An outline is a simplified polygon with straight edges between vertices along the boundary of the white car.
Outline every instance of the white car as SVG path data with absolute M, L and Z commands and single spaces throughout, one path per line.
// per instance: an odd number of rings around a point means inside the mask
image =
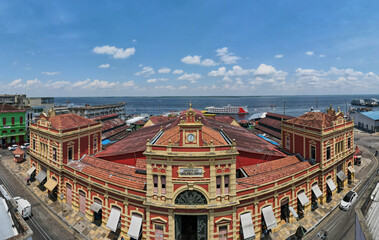
M 340 209 L 347 211 L 350 207 L 351 207 L 358 197 L 358 194 L 354 191 L 349 191 L 344 197 L 341 201 L 340 206 L 339 205 Z
M 8 147 L 9 152 L 10 151 L 13 151 L 17 149 L 18 145 L 12 145 Z
M 23 143 L 25 144 L 21 145 L 21 149 L 26 149 L 31 145 L 28 143 Z

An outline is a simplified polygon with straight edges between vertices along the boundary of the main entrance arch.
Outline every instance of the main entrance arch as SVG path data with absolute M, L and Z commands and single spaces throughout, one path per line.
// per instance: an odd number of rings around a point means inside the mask
M 193 190 L 188 190 L 184 191 L 179 194 L 178 195 L 175 200 L 175 204 L 180 205 L 205 205 L 207 204 L 207 200 L 205 196 L 201 193 L 199 191 Z
M 208 231 L 208 215 L 175 215 L 175 240 L 191 240 L 193 239 L 198 240 L 206 240 Z M 175 205 L 207 205 L 208 203 L 207 199 L 201 192 L 194 190 L 187 190 L 178 194 L 178 195 L 175 199 Z

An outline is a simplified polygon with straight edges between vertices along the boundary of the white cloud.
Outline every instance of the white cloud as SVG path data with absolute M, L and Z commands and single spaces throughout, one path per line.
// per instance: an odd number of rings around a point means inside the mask
M 133 75 L 139 76 L 141 75 L 145 77 L 148 77 L 154 74 L 155 73 L 154 69 L 148 66 L 144 66 L 140 65 L 138 66 L 142 67 L 142 70 L 138 72 L 137 72 Z
M 181 86 L 177 88 L 180 90 L 184 90 L 188 88 L 187 86 Z
M 183 74 L 184 71 L 180 69 L 176 69 L 178 70 L 175 70 L 171 73 L 176 74 Z
M 170 73 L 171 71 L 171 69 L 166 67 L 164 67 L 160 69 L 159 68 L 158 73 Z
M 109 68 L 110 66 L 110 64 L 102 64 L 97 67 L 99 68 Z
M 192 73 L 190 74 L 186 73 L 181 76 L 177 78 L 179 79 L 177 80 L 186 80 L 191 82 L 192 83 L 196 83 L 199 78 L 200 80 L 201 76 L 201 75 L 196 73 Z
M 113 58 L 118 59 L 124 59 L 134 55 L 135 51 L 135 49 L 134 47 L 130 48 L 126 48 L 125 50 L 122 48 L 117 48 L 114 46 L 105 45 L 100 47 L 98 46 L 96 46 L 93 50 L 94 53 L 99 54 L 105 54 L 113 56 Z
M 44 86 L 51 89 L 60 89 L 64 88 L 69 87 L 71 83 L 68 81 L 48 81 Z
M 320 58 L 324 58 L 326 56 L 324 54 L 320 54 L 319 56 Z
M 132 42 L 135 43 L 138 41 L 135 39 L 133 39 Z
M 216 52 L 217 52 L 216 56 L 220 57 L 220 59 L 223 63 L 228 64 L 233 64 L 237 62 L 237 61 L 241 58 L 234 55 L 235 54 L 229 52 L 227 47 L 222 47 L 224 48 L 217 49 Z
M 10 87 L 22 86 L 20 84 L 22 81 L 22 79 L 17 79 L 8 84 L 9 88 Z
M 58 75 L 62 73 L 60 72 L 41 72 L 41 74 L 51 76 Z
M 118 82 L 110 82 L 108 81 L 95 79 L 95 80 L 89 83 L 88 86 L 89 87 L 105 89 L 106 88 L 112 88 L 116 86 L 117 84 L 118 86 Z
M 72 88 L 82 88 L 86 86 L 87 86 L 87 85 L 90 81 L 90 79 L 87 79 L 83 81 L 78 81 L 72 84 Z
M 310 56 L 311 56 L 315 53 L 312 51 L 307 51 L 305 54 L 305 55 Z
M 214 60 L 210 59 L 204 59 L 201 63 L 201 65 L 206 66 L 216 66 L 217 65 Z
M 281 54 L 278 54 L 273 57 L 278 58 L 283 58 L 285 56 Z
M 274 67 L 270 65 L 262 64 L 260 64 L 258 68 L 255 70 L 254 75 L 258 76 L 261 75 L 270 75 L 275 74 L 276 71 Z
M 226 69 L 225 67 L 221 67 L 216 70 L 209 72 L 208 75 L 211 76 L 215 77 L 220 76 L 228 77 L 239 76 L 247 75 L 255 71 L 253 70 L 255 69 L 244 69 L 241 67 L 237 65 L 234 65 L 231 70 L 226 71 Z
M 124 87 L 134 87 L 135 86 L 135 82 L 132 80 L 125 82 L 122 84 Z
M 145 82 L 150 83 L 154 83 L 160 81 L 166 81 L 170 79 L 166 78 L 157 78 L 159 79 L 155 78 L 151 78 L 153 79 L 149 79 Z
M 157 79 L 155 78 L 151 78 L 153 79 L 149 79 L 145 82 L 149 83 L 153 83 L 157 82 Z
M 33 79 L 35 80 L 27 80 L 26 82 L 26 86 L 34 86 L 42 84 L 41 83 L 41 81 L 37 79 Z
M 209 59 L 203 59 L 205 60 L 201 61 L 201 56 L 196 55 L 192 56 L 188 55 L 188 56 L 182 58 L 181 61 L 186 64 L 198 65 L 207 66 L 213 66 L 218 65 L 213 61 L 215 60 Z

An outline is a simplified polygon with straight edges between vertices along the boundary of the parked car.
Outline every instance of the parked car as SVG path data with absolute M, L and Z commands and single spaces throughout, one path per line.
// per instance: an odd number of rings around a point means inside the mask
M 18 145 L 12 145 L 8 147 L 8 150 L 13 151 L 17 149 Z
M 350 207 L 351 207 L 358 197 L 358 194 L 354 191 L 349 191 L 344 197 L 341 201 L 340 206 L 339 205 L 340 209 L 347 211 Z
M 31 205 L 28 201 L 19 197 L 15 197 L 14 199 L 17 203 L 17 209 L 20 214 L 23 218 L 28 218 L 32 216 L 32 212 Z
M 31 145 L 28 143 L 23 143 L 25 144 L 21 145 L 21 149 L 26 149 Z

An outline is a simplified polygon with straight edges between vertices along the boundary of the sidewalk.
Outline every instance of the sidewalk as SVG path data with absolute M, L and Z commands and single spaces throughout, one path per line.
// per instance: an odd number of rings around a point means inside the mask
M 110 231 L 102 226 L 98 226 L 92 223 L 81 213 L 74 211 L 69 205 L 61 203 L 58 200 L 54 202 L 50 199 L 47 198 L 47 190 L 41 191 L 38 187 L 39 182 L 35 181 L 30 184 L 31 185 L 26 185 L 27 171 L 29 170 L 28 159 L 22 163 L 15 163 L 12 156 L 5 156 L 1 159 L 4 164 L 20 181 L 24 183 L 26 188 L 31 192 L 38 198 L 44 202 L 47 207 L 51 210 L 64 222 L 68 224 L 70 228 L 74 229 L 81 234 L 82 238 L 91 239 L 118 239 Z

